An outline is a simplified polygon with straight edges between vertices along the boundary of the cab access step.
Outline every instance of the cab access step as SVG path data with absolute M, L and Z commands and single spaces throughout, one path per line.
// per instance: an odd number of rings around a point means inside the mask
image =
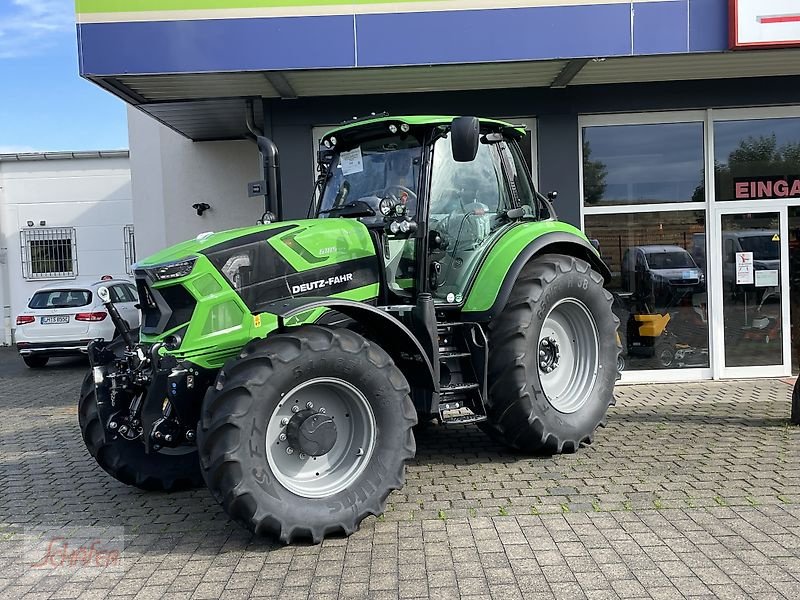
M 488 366 L 488 342 L 484 332 L 480 325 L 472 323 L 453 322 L 437 324 L 437 333 L 440 369 L 440 387 L 438 413 L 440 424 L 461 424 L 478 423 L 487 420 L 484 402 L 487 391 L 486 375 Z

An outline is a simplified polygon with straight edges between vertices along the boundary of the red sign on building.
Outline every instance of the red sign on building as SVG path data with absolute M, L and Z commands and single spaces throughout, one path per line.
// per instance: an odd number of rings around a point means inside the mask
M 730 45 L 732 49 L 800 47 L 800 0 L 730 0 Z
M 735 200 L 744 200 L 786 198 L 796 198 L 800 197 L 800 176 L 765 176 L 767 177 L 734 178 Z

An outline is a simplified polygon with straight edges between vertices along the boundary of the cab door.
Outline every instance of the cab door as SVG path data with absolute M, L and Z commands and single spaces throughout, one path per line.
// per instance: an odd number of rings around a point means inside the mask
M 457 162 L 453 159 L 450 135 L 436 140 L 433 150 L 429 205 L 429 223 L 430 239 L 437 238 L 442 241 L 428 246 L 430 290 L 436 303 L 459 304 L 464 300 L 467 285 L 480 259 L 506 224 L 497 215 L 511 207 L 511 195 L 504 175 L 498 142 L 481 141 L 475 160 L 468 162 Z

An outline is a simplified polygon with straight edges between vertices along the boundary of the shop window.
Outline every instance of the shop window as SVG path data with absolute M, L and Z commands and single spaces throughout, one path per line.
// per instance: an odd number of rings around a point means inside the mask
M 25 229 L 20 232 L 20 239 L 23 275 L 27 280 L 69 278 L 74 278 L 78 275 L 76 244 L 76 232 L 74 228 L 68 227 L 55 228 L 51 227 L 42 227 Z
M 703 124 L 699 122 L 673 123 L 599 126 L 584 127 L 583 132 L 583 188 L 585 207 L 596 206 L 689 202 L 704 202 L 704 155 Z
M 612 278 L 607 287 L 614 295 L 614 311 L 620 319 L 620 333 L 626 370 L 709 368 L 709 334 L 705 263 L 706 250 L 705 211 L 681 211 L 585 215 L 585 234 L 599 250 L 603 259 L 612 271 Z
M 800 118 L 777 118 L 753 120 L 723 121 L 714 123 L 716 200 L 720 201 L 735 200 L 758 200 L 778 198 L 800 198 Z

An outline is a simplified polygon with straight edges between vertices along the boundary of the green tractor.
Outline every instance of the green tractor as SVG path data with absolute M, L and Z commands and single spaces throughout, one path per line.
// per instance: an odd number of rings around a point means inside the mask
M 590 442 L 612 403 L 620 346 L 611 295 L 603 286 L 611 273 L 581 231 L 557 220 L 550 202 L 535 190 L 520 148 L 525 129 L 499 121 L 469 117 L 391 117 L 382 115 L 348 123 L 324 135 L 319 151 L 319 179 L 311 219 L 282 222 L 266 212 L 263 225 L 203 235 L 155 254 L 134 267 L 142 314 L 140 332 L 130 332 L 104 291 L 101 295 L 121 335 L 113 343 L 95 342 L 88 348 L 92 367 L 82 387 L 78 416 L 86 445 L 101 467 L 121 482 L 149 490 L 173 490 L 206 484 L 230 517 L 253 532 L 277 537 L 285 543 L 353 533 L 367 515 L 381 515 L 389 492 L 403 486 L 405 463 L 415 456 L 414 426 L 420 421 L 459 424 L 474 423 L 499 443 L 529 454 L 569 453 Z M 268 167 L 267 186 L 273 201 L 279 200 L 276 148 L 268 139 L 257 138 Z

